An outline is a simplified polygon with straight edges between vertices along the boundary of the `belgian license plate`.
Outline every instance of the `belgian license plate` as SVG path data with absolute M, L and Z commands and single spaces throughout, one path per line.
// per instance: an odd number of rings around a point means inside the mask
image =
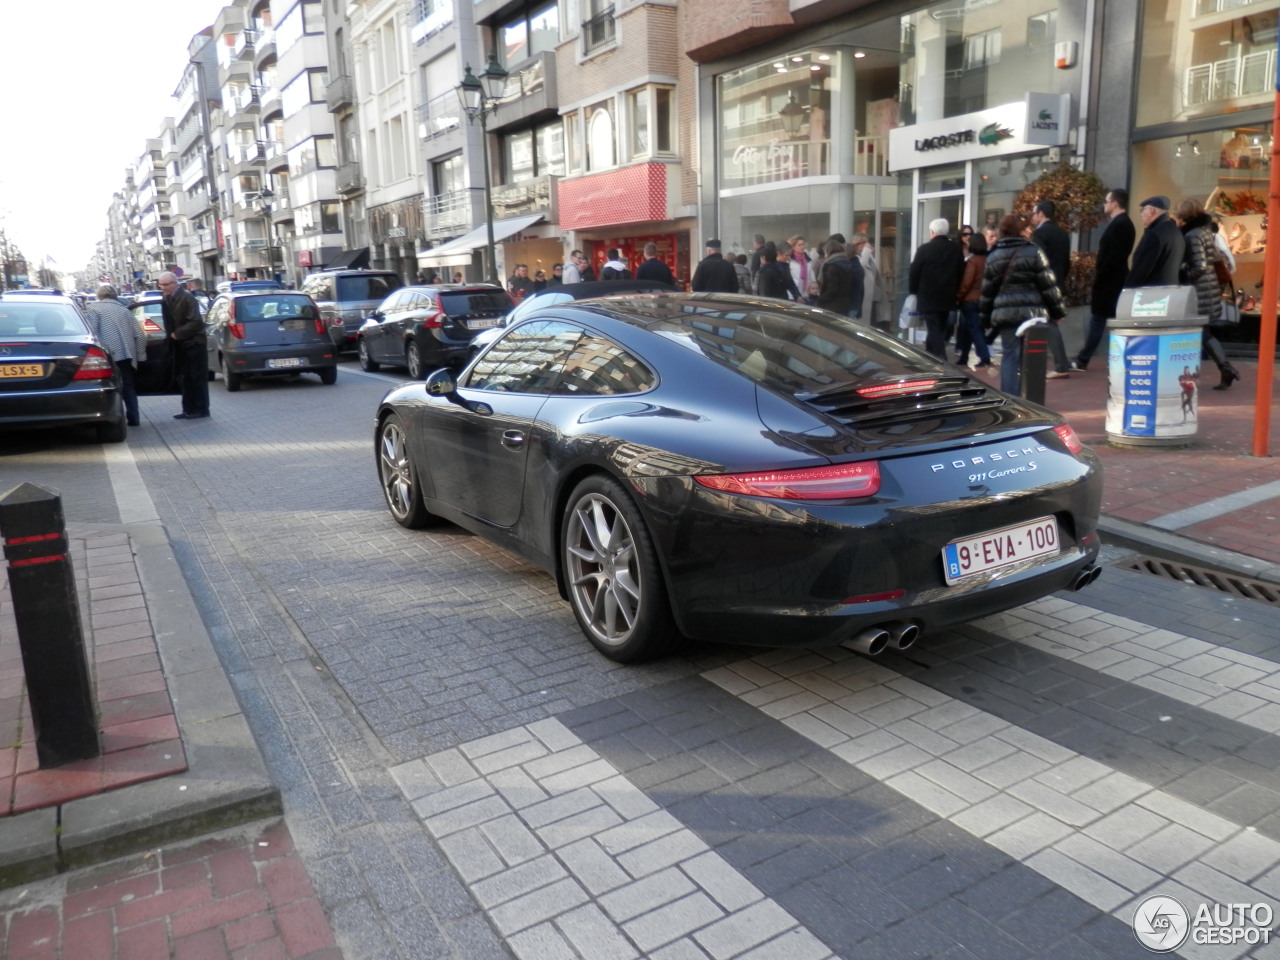
M 947 584 L 954 584 L 975 575 L 1034 557 L 1059 553 L 1058 528 L 1054 517 L 1044 517 L 1032 521 L 949 543 L 943 549 L 944 574 Z
M 481 330 L 491 328 L 499 324 L 499 318 L 489 318 L 487 319 L 474 319 L 466 321 L 466 325 L 469 330 Z
M 25 378 L 38 378 L 44 376 L 44 366 L 40 363 L 34 363 L 20 364 L 10 363 L 8 364 L 0 364 L 0 378 L 16 379 Z
M 281 358 L 279 359 L 268 359 L 267 364 L 268 368 L 276 369 L 300 367 L 304 365 L 302 358 Z

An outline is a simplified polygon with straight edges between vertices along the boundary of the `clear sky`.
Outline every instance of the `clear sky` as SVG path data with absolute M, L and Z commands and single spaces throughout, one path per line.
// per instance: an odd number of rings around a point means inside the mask
M 0 31 L 0 89 L 5 92 L 0 118 L 0 226 L 37 268 L 47 255 L 55 269 L 66 273 L 84 268 L 105 231 L 112 195 L 123 187 L 126 169 L 143 153 L 146 139 L 158 136 L 163 118 L 173 115 L 176 102 L 172 96 L 187 60 L 186 49 L 192 36 L 211 24 L 227 0 L 181 0 L 168 4 L 130 0 L 59 0 L 53 3 L 6 1 Z

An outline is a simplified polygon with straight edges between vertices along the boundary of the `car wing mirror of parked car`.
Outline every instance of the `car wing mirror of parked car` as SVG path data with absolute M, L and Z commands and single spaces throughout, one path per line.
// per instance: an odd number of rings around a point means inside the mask
M 457 393 L 457 381 L 452 371 L 446 368 L 434 370 L 426 379 L 425 386 L 428 395 L 439 396 L 472 412 L 481 415 L 492 415 L 493 411 L 491 406 L 483 402 L 466 400 Z

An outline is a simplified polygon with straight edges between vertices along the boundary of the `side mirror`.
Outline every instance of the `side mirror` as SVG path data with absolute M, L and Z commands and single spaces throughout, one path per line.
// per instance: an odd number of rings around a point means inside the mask
M 447 396 L 456 393 L 457 383 L 452 371 L 446 368 L 442 368 L 434 371 L 428 376 L 425 382 L 427 393 L 433 396 Z

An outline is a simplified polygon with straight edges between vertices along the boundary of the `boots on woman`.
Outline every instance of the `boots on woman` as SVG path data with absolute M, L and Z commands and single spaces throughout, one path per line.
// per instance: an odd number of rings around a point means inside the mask
M 1220 372 L 1221 382 L 1212 389 L 1221 391 L 1229 389 L 1234 382 L 1241 379 L 1239 372 L 1226 358 L 1225 352 L 1220 342 L 1211 334 L 1206 332 L 1203 343 L 1205 353 L 1214 361 Z

